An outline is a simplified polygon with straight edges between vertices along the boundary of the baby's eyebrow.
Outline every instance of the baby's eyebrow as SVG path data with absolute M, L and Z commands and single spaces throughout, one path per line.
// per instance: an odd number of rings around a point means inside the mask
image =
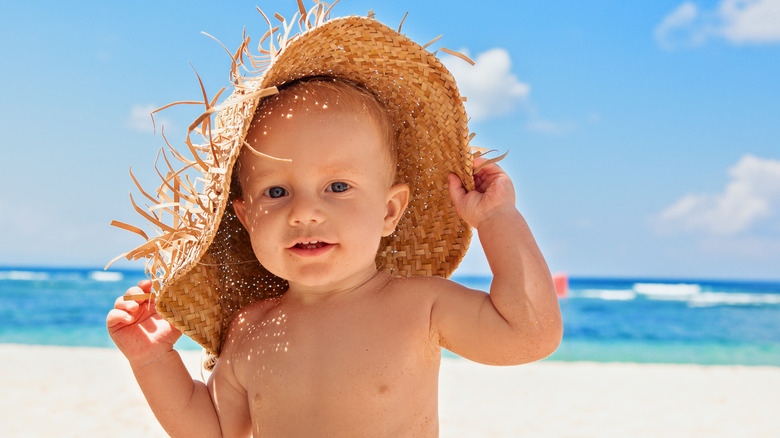
M 323 165 L 316 168 L 317 172 L 321 174 L 332 175 L 338 175 L 361 176 L 365 173 L 353 167 L 348 166 L 330 165 Z
M 314 173 L 320 175 L 356 178 L 365 175 L 365 172 L 354 167 L 335 164 L 326 164 L 315 167 L 314 169 Z M 274 168 L 272 169 L 267 169 L 257 170 L 257 173 L 253 176 L 251 184 L 256 183 L 261 180 L 273 179 L 285 174 L 284 169 Z

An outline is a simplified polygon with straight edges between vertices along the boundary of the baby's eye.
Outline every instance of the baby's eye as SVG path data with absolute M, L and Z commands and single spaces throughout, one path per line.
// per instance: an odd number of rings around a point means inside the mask
M 287 195 L 287 191 L 284 188 L 276 186 L 277 187 L 272 187 L 268 189 L 264 192 L 264 195 L 267 196 L 271 198 L 279 198 Z
M 335 182 L 330 185 L 329 190 L 330 191 L 334 192 L 339 193 L 347 191 L 350 187 L 348 183 L 342 182 Z

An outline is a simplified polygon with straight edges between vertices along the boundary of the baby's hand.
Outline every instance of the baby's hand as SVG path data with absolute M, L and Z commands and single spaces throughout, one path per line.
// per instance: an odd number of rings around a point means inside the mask
M 182 334 L 156 312 L 156 311 L 153 297 L 144 301 L 125 300 L 123 296 L 118 298 L 115 303 L 115 307 L 107 314 L 107 327 L 112 340 L 127 358 L 133 367 L 138 367 L 151 363 L 172 349 L 174 344 Z M 137 287 L 133 287 L 127 290 L 126 295 L 147 294 L 151 292 L 151 280 L 140 281 Z
M 473 227 L 479 229 L 485 220 L 497 214 L 515 210 L 515 195 L 513 185 L 507 174 L 495 162 L 485 166 L 474 175 L 475 190 L 467 193 L 459 178 L 453 174 L 449 174 L 449 193 L 458 214 L 466 222 Z M 479 167 L 486 159 L 477 157 L 474 161 L 474 168 Z

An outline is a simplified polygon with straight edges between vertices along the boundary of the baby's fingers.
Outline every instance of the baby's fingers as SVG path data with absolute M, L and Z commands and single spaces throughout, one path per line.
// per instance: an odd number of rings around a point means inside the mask
M 110 328 L 120 325 L 122 326 L 132 324 L 142 314 L 139 302 L 126 300 L 125 297 L 130 296 L 137 296 L 142 292 L 133 293 L 133 289 L 139 289 L 137 288 L 132 288 L 127 291 L 126 295 L 118 297 L 115 301 L 114 308 L 109 311 L 107 318 L 107 326 Z
M 151 293 L 152 284 L 152 280 L 147 279 L 139 281 L 137 288 L 141 290 L 141 294 L 142 293 L 148 294 Z M 132 290 L 137 289 L 135 288 L 131 288 Z
M 129 312 L 117 308 L 115 308 L 110 310 L 107 316 L 106 323 L 107 321 L 107 327 L 110 329 L 119 325 L 130 325 L 133 321 L 133 317 Z
M 155 312 L 154 307 L 154 294 L 147 294 L 142 288 L 142 286 L 136 286 L 127 290 L 125 295 L 118 297 L 115 301 L 113 309 L 109 311 L 107 319 L 108 328 L 119 325 L 129 325 L 146 318 Z
M 119 297 L 115 300 L 114 307 L 115 309 L 132 314 L 137 313 L 141 305 L 154 306 L 154 294 L 147 293 L 150 291 L 151 283 L 146 284 L 144 280 L 137 286 L 129 288 L 124 295 Z
M 454 174 L 448 174 L 448 190 L 451 198 L 456 205 L 459 203 L 462 198 L 466 195 L 466 191 L 461 180 Z
M 140 302 L 148 300 L 153 301 L 155 295 L 151 292 L 152 282 L 149 280 L 143 280 L 138 283 L 138 286 L 130 288 L 128 290 L 123 298 L 126 301 L 133 301 Z

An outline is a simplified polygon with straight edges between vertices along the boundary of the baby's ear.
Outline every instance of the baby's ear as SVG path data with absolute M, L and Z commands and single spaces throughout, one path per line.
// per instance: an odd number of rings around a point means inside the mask
M 244 200 L 241 198 L 234 198 L 232 201 L 233 209 L 238 219 L 244 227 L 244 228 L 248 229 L 247 227 L 246 214 L 246 206 Z
M 405 212 L 409 199 L 410 190 L 407 184 L 396 184 L 389 189 L 387 198 L 386 211 L 386 216 L 385 216 L 382 236 L 384 237 L 392 234 L 401 218 Z

